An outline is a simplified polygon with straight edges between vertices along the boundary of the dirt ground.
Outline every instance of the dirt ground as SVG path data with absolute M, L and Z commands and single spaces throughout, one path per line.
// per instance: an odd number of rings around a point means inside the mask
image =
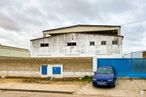
M 5 78 L 4 79 L 0 79 L 0 88 L 5 88 L 22 89 L 32 89 L 47 90 L 54 91 L 52 90 L 59 91 L 72 91 L 75 93 L 71 94 L 79 97 L 83 95 L 85 95 L 87 97 L 95 96 L 104 97 L 146 97 L 146 79 L 118 79 L 116 82 L 116 87 L 114 88 L 97 88 L 92 86 L 92 83 L 87 82 L 83 81 L 52 81 L 48 80 L 32 79 L 14 79 L 8 78 L 10 79 Z M 61 96 L 63 97 L 63 95 Z M 54 97 L 56 97 L 55 95 Z
M 109 96 L 104 96 L 90 95 L 82 95 L 72 94 L 74 95 L 70 94 L 65 94 L 51 93 L 45 93 L 31 92 L 24 92 L 10 91 L 0 91 L 0 97 L 111 97 Z
M 101 95 L 101 97 L 104 96 L 111 96 L 116 97 L 114 96 L 121 97 L 146 97 L 146 79 L 118 79 L 116 82 L 116 87 L 114 88 L 99 88 L 93 87 L 91 83 L 88 84 L 83 87 L 77 91 L 76 90 L 76 94 L 80 94 L 95 95 Z
M 68 92 L 73 92 L 79 89 L 86 84 L 87 84 L 87 82 L 77 81 L 58 81 L 50 80 L 34 79 L 24 79 L 4 78 L 5 79 L 0 79 L 0 89 L 15 89 L 30 90 L 38 90 L 53 91 L 60 91 L 65 92 L 63 91 Z

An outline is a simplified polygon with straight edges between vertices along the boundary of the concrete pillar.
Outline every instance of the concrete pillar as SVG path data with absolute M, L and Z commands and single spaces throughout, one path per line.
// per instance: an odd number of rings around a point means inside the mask
M 93 58 L 93 74 L 97 69 L 97 57 L 95 55 Z

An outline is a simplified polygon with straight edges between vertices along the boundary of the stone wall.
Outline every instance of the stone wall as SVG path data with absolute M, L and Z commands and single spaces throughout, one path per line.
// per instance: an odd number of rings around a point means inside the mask
M 91 75 L 92 73 L 92 58 L 90 57 L 50 57 L 46 58 L 44 57 L 37 57 L 25 58 L 7 57 L 0 57 L 0 76 L 18 77 L 41 77 L 40 67 L 44 65 L 51 65 L 62 64 L 63 66 L 63 76 L 67 77 L 67 75 L 70 77 L 78 76 Z M 69 74 L 70 72 L 70 75 L 67 74 Z

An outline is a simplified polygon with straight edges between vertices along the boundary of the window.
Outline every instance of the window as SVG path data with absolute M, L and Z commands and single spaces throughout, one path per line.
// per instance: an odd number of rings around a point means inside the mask
M 61 74 L 61 67 L 59 66 L 57 67 L 52 67 L 52 74 Z
M 101 45 L 106 45 L 106 41 L 101 41 Z
M 68 45 L 66 46 L 76 46 L 76 42 L 70 42 L 66 44 Z
M 90 46 L 94 46 L 95 44 L 95 42 L 94 41 L 90 41 Z
M 52 70 L 51 70 L 53 75 L 62 75 L 63 67 L 62 65 L 52 65 Z
M 112 40 L 112 45 L 117 45 L 118 43 L 117 39 L 116 41 L 115 39 L 113 42 Z
M 47 43 L 42 43 L 41 42 L 40 47 L 48 47 L 50 45 Z

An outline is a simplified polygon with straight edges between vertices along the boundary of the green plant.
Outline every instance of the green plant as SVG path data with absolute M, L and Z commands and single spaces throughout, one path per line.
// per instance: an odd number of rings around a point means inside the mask
M 91 82 L 92 80 L 92 76 L 84 76 L 82 79 L 82 81 L 86 81 Z

